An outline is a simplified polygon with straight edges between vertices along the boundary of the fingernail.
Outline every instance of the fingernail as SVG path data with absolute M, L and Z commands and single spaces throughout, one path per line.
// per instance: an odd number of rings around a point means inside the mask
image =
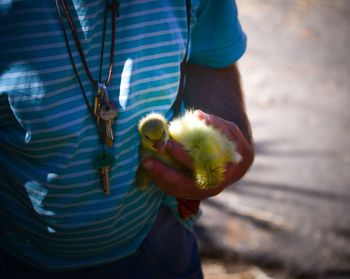
M 153 163 L 150 161 L 147 161 L 143 162 L 143 165 L 146 170 L 152 170 L 153 168 Z
M 194 110 L 196 111 L 194 112 L 196 116 L 200 119 L 205 119 L 205 114 L 202 110 L 196 109 L 198 110 Z

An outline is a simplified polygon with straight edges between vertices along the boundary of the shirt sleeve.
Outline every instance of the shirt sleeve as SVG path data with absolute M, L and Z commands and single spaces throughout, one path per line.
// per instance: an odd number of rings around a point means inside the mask
M 195 18 L 191 33 L 189 57 L 189 62 L 216 68 L 226 67 L 237 61 L 243 54 L 245 52 L 247 39 L 245 34 L 242 29 L 238 17 L 237 7 L 234 0 L 202 0 L 196 12 Z

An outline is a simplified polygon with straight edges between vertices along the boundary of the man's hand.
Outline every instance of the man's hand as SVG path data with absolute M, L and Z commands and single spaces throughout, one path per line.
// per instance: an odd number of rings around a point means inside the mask
M 240 179 L 248 169 L 252 163 L 254 155 L 252 147 L 245 138 L 238 127 L 233 123 L 213 115 L 207 114 L 197 109 L 196 114 L 198 118 L 203 120 L 208 124 L 218 129 L 237 145 L 237 151 L 241 154 L 242 159 L 239 163 L 235 164 L 230 163 L 226 165 L 225 179 L 221 184 L 216 187 L 204 190 L 197 188 L 192 172 L 193 166 L 191 158 L 181 145 L 175 141 L 169 140 L 166 146 L 166 150 L 171 156 L 185 167 L 184 170 L 176 169 L 167 165 L 161 161 L 153 157 L 149 157 L 143 160 L 142 164 L 150 176 L 152 181 L 166 193 L 181 199 L 201 200 L 218 194 L 226 187 Z

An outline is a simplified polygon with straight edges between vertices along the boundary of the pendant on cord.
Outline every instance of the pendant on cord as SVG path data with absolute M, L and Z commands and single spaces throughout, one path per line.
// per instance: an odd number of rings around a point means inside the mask
M 118 115 L 118 111 L 116 106 L 114 102 L 109 98 L 108 93 L 106 86 L 102 83 L 98 83 L 98 91 L 94 99 L 94 114 L 102 136 L 104 144 L 108 147 L 112 147 L 114 138 L 113 124 Z

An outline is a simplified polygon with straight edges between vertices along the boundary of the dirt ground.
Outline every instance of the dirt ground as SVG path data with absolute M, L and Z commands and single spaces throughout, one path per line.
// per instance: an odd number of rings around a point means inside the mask
M 232 262 L 218 261 L 207 259 L 203 261 L 203 272 L 206 279 L 278 279 L 294 279 L 284 271 L 278 268 L 274 269 L 264 269 L 255 265 L 242 262 Z
M 303 278 L 350 278 L 350 81 L 350 1 L 346 0 L 237 0 L 241 23 L 248 37 L 248 48 L 243 58 L 239 61 L 248 114 L 251 121 L 256 147 L 256 158 L 253 166 L 243 180 L 230 187 L 223 193 L 204 202 L 202 206 L 202 216 L 199 220 L 196 230 L 202 255 L 209 259 L 204 262 L 204 272 L 207 278 L 274 278 L 281 279 L 294 277 Z M 277 267 L 272 270 L 265 267 Z

